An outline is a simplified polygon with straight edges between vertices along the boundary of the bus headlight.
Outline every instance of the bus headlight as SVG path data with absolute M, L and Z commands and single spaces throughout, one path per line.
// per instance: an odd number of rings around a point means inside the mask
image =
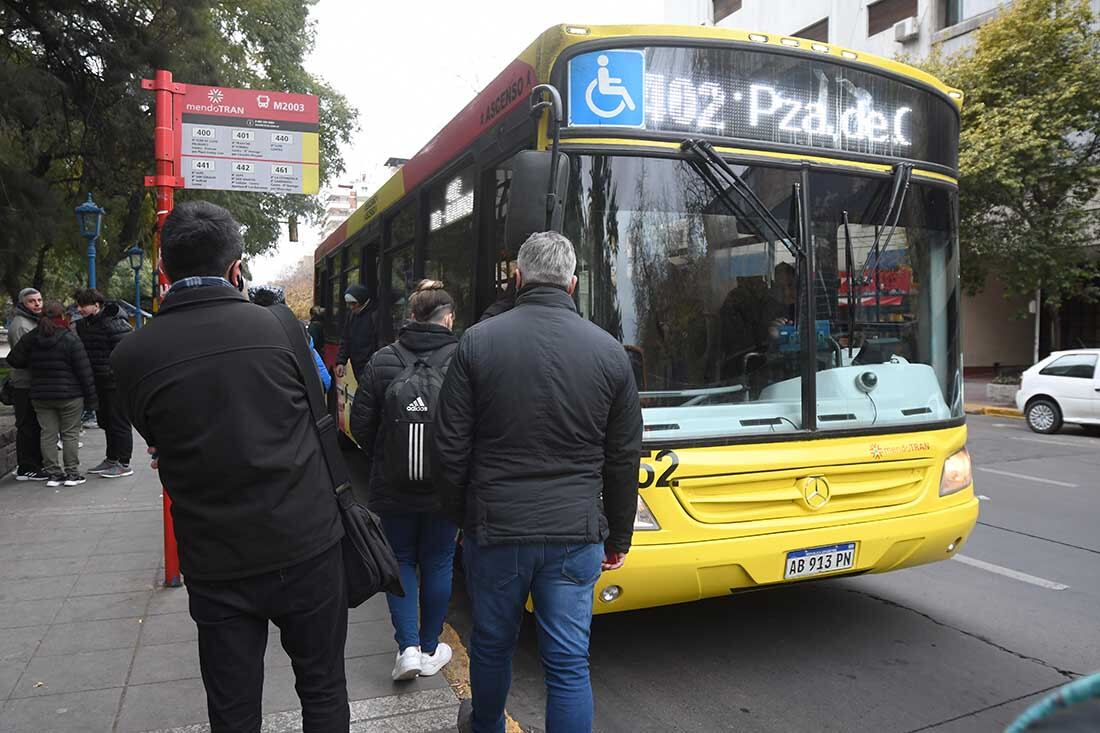
M 940 496 L 946 496 L 966 488 L 972 485 L 972 468 L 971 459 L 965 447 L 946 459 L 944 464 L 939 492 Z
M 661 529 L 659 524 L 640 495 L 638 495 L 636 514 L 634 522 L 634 531 L 651 531 Z

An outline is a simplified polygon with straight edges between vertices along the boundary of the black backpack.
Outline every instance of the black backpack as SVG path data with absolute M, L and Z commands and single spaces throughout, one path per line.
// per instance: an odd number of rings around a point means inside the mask
M 385 427 L 385 458 L 384 473 L 388 486 L 423 490 L 432 488 L 430 457 L 433 434 L 433 422 L 447 366 L 458 344 L 449 344 L 426 356 L 416 354 L 397 343 L 391 346 L 404 368 L 386 388 L 383 404 Z

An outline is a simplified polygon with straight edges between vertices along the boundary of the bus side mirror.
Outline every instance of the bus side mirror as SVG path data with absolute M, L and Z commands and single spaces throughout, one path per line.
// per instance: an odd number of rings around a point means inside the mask
M 508 212 L 505 227 L 505 246 L 508 252 L 516 252 L 532 233 L 548 230 L 546 214 L 550 214 L 550 230 L 561 232 L 565 198 L 567 193 L 569 165 L 567 156 L 559 153 L 553 183 L 551 187 L 551 170 L 554 160 L 550 151 L 521 151 L 511 159 L 512 174 L 508 198 Z

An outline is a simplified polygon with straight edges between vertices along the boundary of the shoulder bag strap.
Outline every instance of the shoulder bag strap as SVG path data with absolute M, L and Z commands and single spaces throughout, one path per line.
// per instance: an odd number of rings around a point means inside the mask
M 304 384 L 317 433 L 334 491 L 338 494 L 351 487 L 350 476 L 337 442 L 336 423 L 326 409 L 321 397 L 323 393 L 321 382 L 307 344 L 304 331 L 298 321 L 289 308 L 283 305 L 275 305 L 268 308 L 277 318 L 286 333 L 300 378 Z

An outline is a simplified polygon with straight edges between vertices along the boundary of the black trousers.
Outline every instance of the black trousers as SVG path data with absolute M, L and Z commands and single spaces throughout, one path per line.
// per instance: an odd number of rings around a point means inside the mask
M 201 674 L 207 694 L 209 720 L 213 733 L 259 733 L 262 719 L 261 704 L 269 619 L 280 629 L 282 645 L 292 662 L 296 680 L 295 685 L 302 707 L 304 733 L 348 733 L 350 722 L 344 659 L 348 609 L 340 542 L 319 556 L 286 569 L 231 581 L 207 582 L 187 580 L 190 613 L 197 625 Z
M 103 389 L 97 388 L 97 394 L 99 406 L 96 412 L 96 418 L 98 425 L 106 432 L 106 459 L 129 465 L 132 456 L 133 446 L 132 428 L 126 416 L 121 408 L 121 401 L 116 389 Z
M 26 389 L 14 388 L 13 393 L 17 432 L 17 453 L 18 471 L 22 473 L 41 470 L 43 461 L 40 442 L 41 431 L 34 408 L 31 403 L 30 390 Z

